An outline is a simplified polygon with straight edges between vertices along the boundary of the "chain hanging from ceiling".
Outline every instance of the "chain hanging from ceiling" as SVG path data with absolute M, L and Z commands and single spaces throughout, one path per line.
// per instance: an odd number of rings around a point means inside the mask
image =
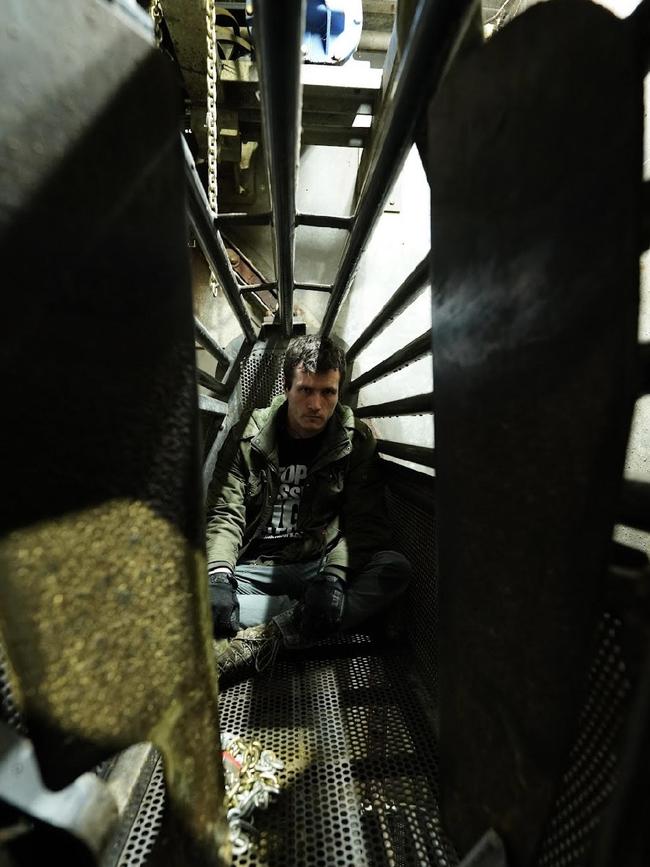
M 208 200 L 211 211 L 216 215 L 217 209 L 217 64 L 217 39 L 216 12 L 214 0 L 206 0 L 206 24 L 207 68 L 207 105 L 206 120 L 208 147 Z M 210 276 L 210 289 L 213 296 L 217 297 L 218 283 L 215 276 L 211 271 Z

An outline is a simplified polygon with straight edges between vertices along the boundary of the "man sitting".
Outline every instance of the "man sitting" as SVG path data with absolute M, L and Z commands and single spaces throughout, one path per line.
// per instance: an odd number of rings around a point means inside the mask
M 375 440 L 368 426 L 355 418 L 351 409 L 338 402 L 346 366 L 344 353 L 330 339 L 308 336 L 292 340 L 284 359 L 285 394 L 276 398 L 269 408 L 254 410 L 245 426 L 235 427 L 223 448 L 208 493 L 207 551 L 214 638 L 235 637 L 217 644 L 217 662 L 222 686 L 255 670 L 261 670 L 273 661 L 280 645 L 290 649 L 305 647 L 339 631 L 357 628 L 372 615 L 387 607 L 406 589 L 412 567 L 402 554 L 388 549 L 391 535 L 385 511 L 383 486 Z

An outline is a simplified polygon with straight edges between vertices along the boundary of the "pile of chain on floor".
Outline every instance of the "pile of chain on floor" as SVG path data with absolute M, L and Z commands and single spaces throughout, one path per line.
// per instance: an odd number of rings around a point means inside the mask
M 225 805 L 234 855 L 241 855 L 248 851 L 252 844 L 255 830 L 250 819 L 252 813 L 255 808 L 265 809 L 269 804 L 271 796 L 279 794 L 278 772 L 284 769 L 283 763 L 269 750 L 263 749 L 259 741 L 248 741 L 227 733 L 222 733 L 221 740 L 225 787 Z

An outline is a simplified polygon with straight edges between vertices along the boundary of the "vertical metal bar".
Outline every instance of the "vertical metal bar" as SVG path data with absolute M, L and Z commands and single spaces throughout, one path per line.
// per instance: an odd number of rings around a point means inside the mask
M 247 341 L 252 344 L 256 338 L 254 327 L 244 305 L 221 237 L 214 225 L 214 216 L 209 206 L 206 194 L 196 170 L 192 156 L 183 138 L 181 137 L 185 158 L 185 170 L 187 194 L 187 205 L 188 217 L 201 248 L 212 271 L 219 279 L 229 304 L 238 320 Z
M 273 218 L 275 263 L 277 277 L 280 324 L 285 335 L 290 336 L 292 329 L 296 211 L 295 197 L 300 141 L 300 119 L 302 96 L 300 77 L 301 65 L 301 45 L 304 31 L 305 9 L 304 0 L 291 0 L 283 3 L 281 12 L 274 0 L 255 0 L 255 43 L 257 48 L 264 141 Z
M 475 0 L 420 0 L 413 19 L 410 36 L 391 87 L 385 98 L 383 112 L 384 124 L 378 132 L 377 142 L 360 195 L 354 226 L 344 250 L 330 299 L 321 327 L 321 335 L 329 334 L 341 304 L 353 280 L 362 253 L 388 194 L 412 143 L 415 126 L 427 101 L 436 89 L 461 43 L 466 30 L 473 20 L 476 4 Z

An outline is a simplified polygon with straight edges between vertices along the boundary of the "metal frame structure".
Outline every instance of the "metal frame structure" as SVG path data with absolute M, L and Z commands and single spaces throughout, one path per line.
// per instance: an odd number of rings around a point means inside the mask
M 278 289 L 280 324 L 285 335 L 291 335 L 293 290 L 328 292 L 330 297 L 320 330 L 324 336 L 329 333 L 351 284 L 360 259 L 387 196 L 409 150 L 423 108 L 445 74 L 478 8 L 477 0 L 463 0 L 461 4 L 448 0 L 421 0 L 416 9 L 408 42 L 382 102 L 382 126 L 375 133 L 367 170 L 354 214 L 349 216 L 297 213 L 295 201 L 302 97 L 300 50 L 304 17 L 304 0 L 295 0 L 283 16 L 274 15 L 268 0 L 257 0 L 255 18 L 263 130 L 268 178 L 271 194 L 271 211 L 258 214 L 236 213 L 212 214 L 206 200 L 196 188 L 198 179 L 188 156 L 189 216 L 211 268 L 222 283 L 229 302 L 249 343 L 254 339 L 249 320 L 241 302 L 241 292 L 249 293 L 261 289 Z M 276 281 L 238 289 L 219 232 L 224 226 L 273 225 Z M 294 282 L 295 229 L 299 225 L 340 229 L 349 233 L 333 286 Z M 422 278 L 424 263 L 412 275 L 416 283 Z
M 472 0 L 439 2 L 439 0 L 421 0 L 415 11 L 408 41 L 384 102 L 382 122 L 358 201 L 353 227 L 344 251 L 321 327 L 321 333 L 326 336 L 331 330 L 341 305 L 354 278 L 361 256 L 393 183 L 399 172 L 413 140 L 414 132 L 424 107 L 439 84 L 461 43 L 477 9 L 477 4 Z M 432 57 L 437 58 L 432 66 Z
M 301 66 L 301 43 L 304 30 L 305 0 L 292 0 L 279 15 L 271 0 L 258 0 L 255 5 L 255 26 L 259 68 L 260 90 L 268 178 L 271 196 L 274 233 L 274 251 L 278 288 L 279 316 L 283 334 L 290 336 L 292 328 L 296 211 L 296 176 L 299 159 L 301 96 L 300 70 Z
M 305 11 L 304 0 L 294 0 L 288 15 L 274 15 L 268 0 L 258 0 L 255 13 L 262 123 L 271 206 L 270 212 L 212 214 L 188 156 L 189 216 L 211 268 L 222 282 L 226 296 L 250 345 L 253 338 L 248 317 L 242 303 L 242 295 L 262 290 L 278 290 L 278 319 L 284 336 L 292 335 L 294 290 L 324 292 L 330 295 L 320 332 L 327 336 L 352 283 L 361 256 L 391 188 L 412 143 L 423 108 L 439 84 L 454 57 L 477 10 L 476 0 L 466 0 L 461 4 L 437 0 L 420 0 L 415 13 L 410 37 L 392 77 L 381 108 L 382 127 L 376 129 L 355 211 L 351 216 L 299 213 L 296 209 L 296 176 L 299 159 L 302 93 L 300 49 Z M 219 233 L 224 226 L 273 226 L 276 281 L 238 288 Z M 294 281 L 295 231 L 299 225 L 339 229 L 349 233 L 333 285 Z M 349 362 L 421 293 L 428 283 L 428 256 L 414 269 L 346 354 Z M 347 394 L 358 392 L 363 386 L 393 372 L 430 352 L 430 339 L 427 332 L 348 385 Z M 432 395 L 418 395 L 398 401 L 360 408 L 356 415 L 361 418 L 433 412 Z M 381 440 L 380 452 L 428 467 L 433 466 L 433 449 Z M 197 323 L 197 339 L 222 363 L 222 352 L 207 342 Z M 201 374 L 201 383 L 223 398 L 223 392 Z M 432 68 L 431 53 L 437 58 Z

